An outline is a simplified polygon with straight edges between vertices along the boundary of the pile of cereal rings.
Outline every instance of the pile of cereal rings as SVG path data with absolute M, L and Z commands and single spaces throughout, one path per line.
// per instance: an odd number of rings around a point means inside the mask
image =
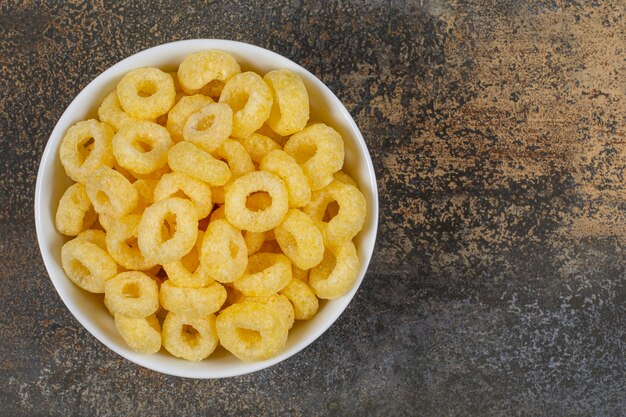
M 320 299 L 334 299 L 348 292 L 356 281 L 360 265 L 353 239 L 363 227 L 366 215 L 366 201 L 352 177 L 341 171 L 344 161 L 344 141 L 338 132 L 324 123 L 309 121 L 309 97 L 302 79 L 292 71 L 279 68 L 262 76 L 254 72 L 243 72 L 234 57 L 224 51 L 210 50 L 187 55 L 175 73 L 153 68 L 139 68 L 127 73 L 98 107 L 98 119 L 83 120 L 69 128 L 60 145 L 59 158 L 67 174 L 74 182 L 61 197 L 56 214 L 56 229 L 73 238 L 62 246 L 62 265 L 69 279 L 86 291 L 104 294 L 104 303 L 112 315 L 120 335 L 132 350 L 146 354 L 158 353 L 162 346 L 174 356 L 197 362 L 211 355 L 219 344 L 243 361 L 263 360 L 281 353 L 295 320 L 308 320 L 317 313 Z

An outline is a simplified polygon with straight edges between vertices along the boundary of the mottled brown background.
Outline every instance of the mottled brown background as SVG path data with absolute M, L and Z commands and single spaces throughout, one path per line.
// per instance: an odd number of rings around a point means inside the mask
M 174 415 L 174 409 L 186 414 L 235 415 L 445 416 L 468 415 L 625 416 L 626 398 L 626 3 L 622 1 L 400 1 L 282 2 L 257 0 L 198 4 L 186 1 L 157 4 L 105 1 L 92 3 L 38 2 L 0 2 L 0 221 L 0 414 L 4 416 L 74 415 Z M 265 371 L 228 380 L 194 381 L 161 375 L 131 364 L 105 348 L 76 322 L 54 291 L 38 254 L 33 217 L 33 195 L 38 162 L 53 126 L 73 97 L 95 76 L 124 57 L 159 43 L 188 38 L 227 38 L 252 43 L 281 53 L 312 71 L 341 98 L 361 128 L 378 172 L 381 211 L 378 243 L 372 265 L 354 301 L 334 326 L 303 353 Z

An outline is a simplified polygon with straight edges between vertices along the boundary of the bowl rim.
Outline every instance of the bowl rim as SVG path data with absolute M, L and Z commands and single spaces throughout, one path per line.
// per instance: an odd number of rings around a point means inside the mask
M 185 378 L 202 379 L 214 379 L 240 376 L 267 368 L 284 361 L 305 349 L 322 336 L 339 318 L 353 299 L 367 272 L 375 248 L 379 216 L 379 200 L 376 176 L 370 153 L 360 130 L 343 103 L 325 83 L 301 65 L 282 55 L 256 45 L 230 40 L 205 38 L 182 40 L 160 44 L 137 52 L 108 67 L 82 88 L 61 114 L 49 136 L 39 164 L 35 189 L 34 208 L 36 232 L 39 250 L 49 277 L 57 293 L 74 318 L 93 336 L 108 348 L 123 358 L 139 366 L 161 373 Z M 59 264 L 50 252 L 46 251 L 42 211 L 43 185 L 46 161 L 56 157 L 56 149 L 62 137 L 55 142 L 52 138 L 60 136 L 61 130 L 66 130 L 66 119 L 77 102 L 87 95 L 93 95 L 92 90 L 105 81 L 107 77 L 118 72 L 120 68 L 132 61 L 140 60 L 144 56 L 148 57 L 160 51 L 166 51 L 183 44 L 187 46 L 197 46 L 196 50 L 211 49 L 220 49 L 226 51 L 246 49 L 255 51 L 274 59 L 286 60 L 308 76 L 308 82 L 312 83 L 326 95 L 336 101 L 342 119 L 346 121 L 363 155 L 367 170 L 367 175 L 371 188 L 373 205 L 368 208 L 372 221 L 371 230 L 367 230 L 372 239 L 372 250 L 366 252 L 367 258 L 361 260 L 363 269 L 347 299 L 330 320 L 319 326 L 291 351 L 286 350 L 271 358 L 263 361 L 245 362 L 246 367 L 234 368 L 232 373 L 220 375 L 203 374 L 190 376 L 184 370 L 172 369 L 164 369 L 149 359 L 152 355 L 143 355 L 144 360 L 129 357 L 96 325 L 94 325 L 56 281 L 62 278 L 54 275 L 52 265 Z

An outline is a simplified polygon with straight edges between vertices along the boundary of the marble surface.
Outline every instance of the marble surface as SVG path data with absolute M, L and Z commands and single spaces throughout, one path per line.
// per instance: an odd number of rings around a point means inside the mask
M 467 416 L 625 416 L 626 408 L 626 7 L 623 1 L 399 1 L 284 2 L 256 1 L 204 4 L 185 1 L 150 5 L 146 2 L 3 2 L 0 6 L 0 244 L 0 416 L 136 415 Z M 38 162 L 53 126 L 73 97 L 95 76 L 125 56 L 164 42 L 193 38 L 225 38 L 256 44 L 286 56 L 312 71 L 339 96 L 360 126 L 377 170 L 381 209 L 379 237 L 372 265 L 357 296 L 336 324 L 304 352 L 270 369 L 233 379 L 200 381 L 165 376 L 136 366 L 108 350 L 78 324 L 55 293 L 38 253 L 33 216 L 33 197 Z

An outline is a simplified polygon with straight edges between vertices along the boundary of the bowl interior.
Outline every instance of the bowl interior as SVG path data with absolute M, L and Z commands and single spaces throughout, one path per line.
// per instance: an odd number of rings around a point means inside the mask
M 288 59 L 262 48 L 237 42 L 221 40 L 190 40 L 161 45 L 138 53 L 109 68 L 82 90 L 61 116 L 50 137 L 42 158 L 37 180 L 35 203 L 36 226 L 41 253 L 54 286 L 69 309 L 84 327 L 104 344 L 122 356 L 140 365 L 163 373 L 194 378 L 217 378 L 238 375 L 262 369 L 288 358 L 308 345 L 318 337 L 338 318 L 354 295 L 364 276 L 373 251 L 377 231 L 378 201 L 375 175 L 370 157 L 360 132 L 345 108 L 328 88 L 313 75 Z M 311 119 L 327 123 L 339 131 L 344 138 L 346 153 L 344 170 L 357 181 L 368 202 L 368 214 L 364 228 L 356 238 L 355 243 L 362 264 L 357 283 L 350 292 L 338 299 L 322 303 L 318 314 L 309 321 L 296 323 L 290 333 L 286 348 L 281 354 L 266 361 L 243 363 L 221 348 L 199 364 L 172 357 L 163 349 L 155 355 L 144 355 L 133 352 L 125 345 L 103 303 L 103 296 L 89 293 L 77 287 L 65 276 L 60 259 L 61 246 L 69 239 L 57 232 L 54 226 L 54 218 L 60 197 L 71 183 L 58 159 L 59 145 L 67 129 L 76 122 L 95 116 L 98 105 L 106 95 L 112 91 L 122 76 L 132 69 L 145 66 L 175 69 L 186 55 L 204 49 L 221 49 L 235 56 L 244 70 L 253 70 L 262 74 L 274 69 L 287 68 L 297 72 L 305 82 L 311 102 Z

